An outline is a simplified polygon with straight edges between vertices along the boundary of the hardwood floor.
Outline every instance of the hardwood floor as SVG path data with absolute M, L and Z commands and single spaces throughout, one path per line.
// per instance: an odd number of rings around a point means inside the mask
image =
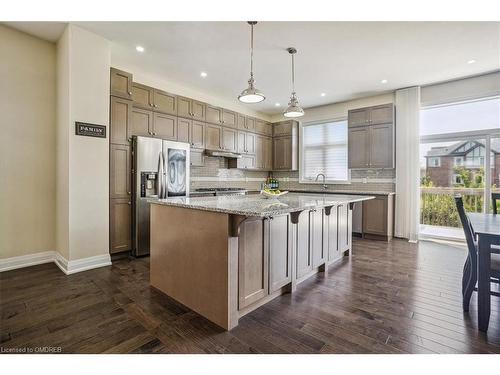
M 238 327 L 228 333 L 148 286 L 149 258 L 116 260 L 112 266 L 66 276 L 53 263 L 0 273 L 0 347 L 4 353 L 11 348 L 26 348 L 36 351 L 41 347 L 55 347 L 66 353 L 500 353 L 500 298 L 492 297 L 492 311 L 488 335 L 477 331 L 476 293 L 472 296 L 470 314 L 463 314 L 461 306 L 461 273 L 465 257 L 465 249 L 427 242 L 416 245 L 399 240 L 388 243 L 354 239 L 354 255 L 331 267 L 327 275 L 319 274 L 299 286 L 295 293 L 282 296 L 242 318 Z

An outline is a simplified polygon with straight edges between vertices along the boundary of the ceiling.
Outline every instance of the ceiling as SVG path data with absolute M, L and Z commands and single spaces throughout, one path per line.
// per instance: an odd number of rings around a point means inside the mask
M 306 108 L 375 94 L 413 85 L 423 85 L 493 71 L 500 68 L 500 22 L 259 22 L 255 28 L 254 71 L 257 86 L 267 97 L 264 102 L 250 105 L 255 109 L 270 115 L 281 112 L 286 105 L 291 91 L 290 76 L 290 58 L 285 48 L 292 46 L 297 48 L 296 63 L 296 91 L 301 104 Z M 112 61 L 128 61 L 168 80 L 229 100 L 236 100 L 238 94 L 246 87 L 249 76 L 249 51 L 250 27 L 244 22 L 75 22 L 80 26 L 112 41 Z M 61 24 L 56 23 L 52 31 L 48 25 L 39 25 L 29 30 L 29 23 L 23 22 L 18 28 L 49 40 L 56 40 L 61 31 Z M 140 53 L 134 49 L 137 44 L 143 46 L 146 52 Z M 208 74 L 206 78 L 199 77 L 202 70 Z M 274 106 L 278 101 L 282 107 Z M 380 82 L 387 79 L 386 85 Z

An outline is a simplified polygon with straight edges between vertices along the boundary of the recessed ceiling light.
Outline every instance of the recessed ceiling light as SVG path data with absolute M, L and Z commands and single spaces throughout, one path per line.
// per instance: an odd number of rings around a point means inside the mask
M 380 83 L 384 84 L 388 83 L 388 80 L 386 79 L 384 79 L 380 81 L 382 82 Z
M 206 72 L 202 72 L 201 71 L 200 76 L 203 78 L 207 77 L 207 73 Z
M 278 107 L 282 104 L 279 103 L 275 103 L 275 106 Z
M 143 47 L 139 45 L 137 46 L 136 47 L 136 51 L 141 52 L 141 53 L 144 52 L 144 47 Z
M 476 60 L 472 59 L 466 62 L 469 64 L 472 64 L 476 62 Z
M 321 93 L 321 95 L 320 93 L 321 97 L 325 97 L 326 95 L 326 93 Z

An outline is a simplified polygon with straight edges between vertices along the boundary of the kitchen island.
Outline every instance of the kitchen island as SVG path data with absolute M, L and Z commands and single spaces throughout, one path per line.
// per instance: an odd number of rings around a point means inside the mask
M 374 198 L 370 196 L 290 193 L 281 197 L 268 199 L 261 196 L 237 196 L 178 198 L 151 201 L 151 236 L 150 281 L 152 286 L 227 330 L 237 326 L 239 318 L 283 293 L 294 291 L 299 283 L 318 272 L 326 272 L 328 266 L 351 252 L 351 234 L 352 204 Z

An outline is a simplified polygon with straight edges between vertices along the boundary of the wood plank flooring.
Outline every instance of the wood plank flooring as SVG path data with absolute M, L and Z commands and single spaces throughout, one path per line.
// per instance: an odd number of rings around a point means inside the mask
M 331 267 L 327 274 L 318 274 L 300 285 L 295 293 L 282 296 L 242 318 L 238 327 L 228 333 L 155 290 L 149 287 L 149 258 L 116 260 L 112 266 L 66 276 L 53 263 L 0 273 L 0 347 L 4 352 L 10 348 L 59 347 L 62 353 L 500 353 L 500 298 L 492 297 L 492 311 L 488 335 L 477 331 L 476 293 L 472 298 L 470 313 L 463 313 L 461 306 L 461 273 L 465 256 L 464 248 L 425 242 L 415 245 L 398 239 L 390 243 L 354 239 L 354 255 Z

